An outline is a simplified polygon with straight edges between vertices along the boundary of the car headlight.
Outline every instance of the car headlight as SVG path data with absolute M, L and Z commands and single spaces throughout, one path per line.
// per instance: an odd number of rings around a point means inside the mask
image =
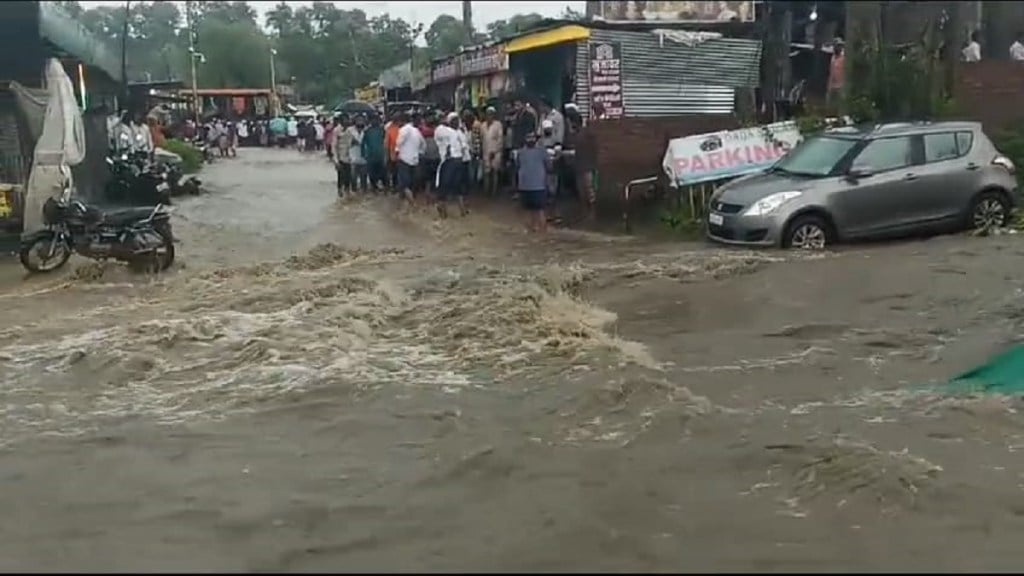
M 773 194 L 761 199 L 756 202 L 743 213 L 744 216 L 766 216 L 774 212 L 785 203 L 802 195 L 802 193 L 797 191 L 790 191 Z

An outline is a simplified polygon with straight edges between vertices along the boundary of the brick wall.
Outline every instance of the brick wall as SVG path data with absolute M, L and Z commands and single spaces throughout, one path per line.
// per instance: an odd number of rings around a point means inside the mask
M 740 124 L 735 117 L 728 115 L 691 115 L 687 116 L 656 118 L 631 118 L 594 122 L 585 128 L 585 137 L 593 138 L 596 160 L 600 175 L 600 188 L 598 192 L 598 203 L 612 210 L 618 210 L 620 206 L 619 200 L 626 183 L 632 180 L 652 176 L 662 176 L 661 164 L 669 141 L 674 138 L 737 128 Z
M 1024 107 L 1020 104 L 1024 96 L 1024 62 L 1004 61 L 983 61 L 975 63 L 963 63 L 958 69 L 955 97 L 959 117 L 982 122 L 987 132 L 995 134 L 1010 127 L 1011 125 L 1024 123 Z

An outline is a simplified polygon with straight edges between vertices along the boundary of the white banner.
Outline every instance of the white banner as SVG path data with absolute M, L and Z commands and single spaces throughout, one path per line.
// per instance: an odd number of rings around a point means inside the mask
M 710 181 L 736 177 L 767 169 L 803 139 L 796 124 L 790 121 L 755 127 L 692 136 L 671 140 L 663 160 L 663 167 L 671 182 L 680 187 Z

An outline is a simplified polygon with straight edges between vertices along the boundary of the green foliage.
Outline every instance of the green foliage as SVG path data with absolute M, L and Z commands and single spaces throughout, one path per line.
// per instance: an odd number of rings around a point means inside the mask
M 498 20 L 488 24 L 487 29 L 488 35 L 493 38 L 505 38 L 513 36 L 531 28 L 543 20 L 544 17 L 536 13 L 530 13 L 526 14 L 518 14 L 506 20 Z M 565 19 L 582 19 L 571 8 L 565 7 L 562 17 Z
M 266 29 L 260 27 L 254 7 L 244 1 L 218 1 L 191 2 L 195 49 L 204 55 L 204 61 L 196 64 L 199 87 L 270 87 L 270 47 L 276 48 L 275 67 L 278 84 L 292 83 L 303 101 L 332 102 L 350 97 L 353 90 L 376 80 L 381 71 L 411 59 L 417 69 L 429 66 L 430 59 L 453 54 L 464 46 L 518 33 L 543 19 L 539 14 L 523 14 L 489 24 L 484 32 L 467 33 L 459 18 L 442 14 L 427 26 L 384 15 L 370 17 L 361 9 L 344 10 L 332 2 L 316 1 L 295 6 L 281 1 L 265 13 Z M 189 80 L 188 34 L 184 11 L 188 3 L 160 1 L 134 1 L 128 14 L 127 69 L 130 81 Z M 126 16 L 123 3 L 86 8 L 77 0 L 59 0 L 62 7 L 119 54 Z M 416 47 L 417 38 L 426 41 L 426 47 Z M 574 19 L 580 15 L 568 11 L 563 16 Z
M 941 60 L 941 55 L 944 20 L 923 22 L 918 41 L 910 45 L 895 47 L 876 41 L 882 36 L 880 28 L 873 37 L 869 35 L 848 47 L 847 58 L 849 85 L 844 110 L 855 122 L 922 120 L 946 118 L 955 113 L 955 106 L 946 90 L 949 70 Z
M 811 114 L 795 118 L 797 127 L 801 134 L 805 137 L 815 134 L 822 131 L 827 127 L 825 118 L 817 114 Z
M 1018 181 L 1024 184 L 1024 174 L 1020 173 L 1024 165 L 1024 125 L 1017 124 L 991 135 L 993 142 L 997 149 L 1014 163 L 1018 170 L 1017 175 Z
M 689 239 L 695 239 L 701 236 L 703 228 L 701 221 L 692 214 L 688 206 L 683 205 L 670 209 L 663 209 L 660 214 L 659 219 L 666 227 L 674 233 Z
M 203 162 L 203 157 L 201 151 L 189 143 L 178 139 L 168 139 L 164 144 L 163 148 L 168 151 L 178 155 L 182 158 L 182 171 L 186 174 L 192 174 L 199 171 Z

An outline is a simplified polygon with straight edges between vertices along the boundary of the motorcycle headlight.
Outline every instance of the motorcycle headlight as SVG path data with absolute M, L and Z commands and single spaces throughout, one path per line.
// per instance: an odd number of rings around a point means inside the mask
M 784 204 L 802 195 L 802 193 L 797 191 L 789 191 L 769 195 L 757 201 L 742 214 L 745 216 L 765 216 L 773 213 Z

